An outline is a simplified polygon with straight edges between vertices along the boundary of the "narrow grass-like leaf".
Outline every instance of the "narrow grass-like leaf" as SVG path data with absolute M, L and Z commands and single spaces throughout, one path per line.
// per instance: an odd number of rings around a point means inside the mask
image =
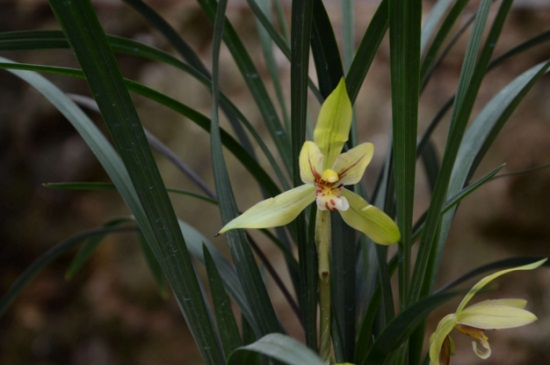
M 388 0 L 382 0 L 368 27 L 363 36 L 352 63 L 346 76 L 346 83 L 348 94 L 353 105 L 365 78 L 389 26 L 389 17 Z
M 203 129 L 209 132 L 211 123 L 208 118 L 182 103 L 144 85 L 136 82 L 125 79 L 128 89 L 140 95 L 144 96 L 165 106 L 187 117 Z M 222 142 L 234 155 L 242 164 L 257 180 L 266 191 L 273 196 L 279 194 L 280 190 L 267 173 L 261 167 L 255 159 L 251 157 L 233 137 L 225 131 L 221 129 L 221 134 Z M 46 72 L 81 78 L 83 77 L 82 71 L 75 69 L 45 66 L 16 63 L 0 62 L 0 68 L 27 70 L 32 70 L 42 72 Z
M 186 164 L 182 161 L 180 157 L 161 141 L 153 134 L 147 130 L 145 131 L 148 142 L 153 149 L 163 156 L 177 168 L 182 172 L 200 189 L 211 199 L 215 199 L 215 195 L 201 177 L 197 174 Z M 97 104 L 94 99 L 81 95 L 71 94 L 71 98 L 81 105 L 98 113 L 100 112 Z
M 143 226 L 144 222 L 138 221 L 140 228 L 147 230 L 151 229 L 154 240 L 147 238 L 174 290 L 190 329 L 207 364 L 219 364 L 223 356 L 217 340 L 203 296 L 174 212 L 146 139 L 144 132 L 115 59 L 94 10 L 89 1 L 69 2 L 51 0 L 50 4 L 81 66 L 115 144 L 127 169 L 146 216 L 147 224 Z
M 112 190 L 116 190 L 115 185 L 111 183 L 95 182 L 66 182 L 64 183 L 44 183 L 43 186 L 49 188 L 55 189 L 74 190 L 84 190 L 97 191 Z M 217 201 L 193 192 L 188 191 L 180 189 L 167 188 L 167 192 L 174 193 L 179 195 L 188 196 L 212 204 L 217 205 Z
M 206 246 L 204 246 L 203 251 L 208 277 L 210 291 L 211 295 L 219 333 L 225 355 L 228 356 L 233 350 L 242 345 L 240 335 L 234 315 L 231 307 L 231 303 L 225 291 L 220 275 L 212 258 Z
M 7 309 L 16 297 L 33 278 L 38 274 L 49 264 L 81 243 L 96 237 L 103 237 L 107 234 L 118 233 L 136 232 L 136 229 L 131 227 L 103 227 L 95 229 L 81 232 L 61 242 L 47 251 L 43 254 L 29 266 L 25 270 L 12 285 L 0 300 L 0 317 L 4 315 Z
M 464 282 L 475 277 L 490 271 L 507 269 L 525 265 L 544 259 L 546 257 L 513 257 L 493 262 L 479 267 L 468 272 L 460 277 L 449 282 L 437 290 L 435 293 L 439 293 L 444 292 L 459 285 Z M 550 267 L 550 261 L 546 261 L 541 267 Z
M 436 57 L 449 33 L 453 28 L 457 20 L 463 13 L 464 7 L 468 4 L 469 0 L 461 0 L 455 1 L 446 0 L 442 1 L 439 1 L 434 7 L 428 18 L 422 33 L 422 54 L 424 55 L 421 68 L 421 80 L 425 80 L 429 70 L 433 67 Z M 427 46 L 435 27 L 440 21 L 445 14 L 447 14 L 440 26 L 436 28 L 437 32 L 429 48 Z
M 253 310 L 249 305 L 238 275 L 236 271 L 227 260 L 215 245 L 202 234 L 186 222 L 180 220 L 179 223 L 181 230 L 184 235 L 187 246 L 190 254 L 200 262 L 204 264 L 205 260 L 203 253 L 203 245 L 208 249 L 217 269 L 220 274 L 226 289 L 233 299 L 241 313 L 247 320 L 256 334 L 260 332 Z
M 227 223 L 237 215 L 238 211 L 229 179 L 227 168 L 223 155 L 218 120 L 219 84 L 219 58 L 221 43 L 226 29 L 225 22 L 225 12 L 227 1 L 223 0 L 217 5 L 214 20 L 214 29 L 212 51 L 212 121 L 210 133 L 211 139 L 211 150 L 214 178 L 219 201 L 222 223 Z M 225 235 L 228 241 L 239 278 L 244 290 L 247 301 L 254 310 L 253 314 L 260 332 L 256 335 L 263 335 L 273 332 L 280 332 L 281 328 L 277 319 L 266 289 L 243 230 L 229 231 Z
M 161 297 L 168 298 L 169 294 L 169 289 L 166 283 L 164 274 L 162 268 L 159 263 L 152 249 L 147 243 L 141 234 L 138 239 L 139 239 L 139 243 L 147 265 L 152 276 L 159 290 Z
M 475 182 L 465 187 L 459 192 L 455 195 L 447 200 L 443 206 L 441 214 L 444 214 L 457 206 L 462 200 L 475 191 L 487 183 L 493 180 L 497 173 L 505 166 L 504 164 L 499 166 Z M 424 228 L 424 224 L 426 216 L 424 214 L 417 222 L 414 230 L 413 237 L 413 241 L 419 238 Z
M 387 359 L 406 341 L 420 323 L 422 323 L 433 310 L 457 295 L 457 293 L 441 293 L 423 299 L 410 306 L 396 317 L 387 325 L 376 339 L 367 356 L 361 365 L 371 365 L 384 364 Z
M 292 3 L 291 18 L 291 116 L 292 124 L 291 134 L 292 164 L 292 175 L 294 187 L 302 184 L 299 171 L 299 161 L 298 157 L 306 136 L 307 98 L 307 82 L 309 63 L 310 41 L 313 16 L 313 0 L 305 0 Z M 317 256 L 314 249 L 312 232 L 313 221 L 309 220 L 310 232 L 307 231 L 306 214 L 302 212 L 291 225 L 298 249 L 300 269 L 300 278 L 299 299 L 302 311 L 305 330 L 306 344 L 312 349 L 317 350 L 316 316 L 317 310 Z
M 249 345 L 237 349 L 229 358 L 228 365 L 234 364 L 237 365 L 252 364 L 255 362 L 247 362 L 243 361 L 248 352 L 253 352 L 271 357 L 271 358 L 282 361 L 289 365 L 325 365 L 323 361 L 310 349 L 292 337 L 280 334 L 270 334 L 263 337 L 257 341 Z
M 286 101 L 280 80 L 279 69 L 276 62 L 272 41 L 265 27 L 258 20 L 257 25 L 258 31 L 267 68 L 270 75 L 283 119 L 286 130 L 291 130 L 291 124 Z M 251 0 L 257 2 L 261 10 L 266 17 L 266 18 L 271 19 L 271 0 Z
M 425 52 L 427 46 L 429 41 L 431 41 L 435 32 L 440 29 L 438 26 L 452 4 L 454 0 L 443 0 L 437 2 L 431 9 L 429 14 L 424 22 L 422 29 L 421 40 L 421 55 L 424 56 Z
M 65 275 L 65 279 L 68 280 L 72 279 L 75 275 L 89 259 L 99 244 L 104 240 L 105 236 L 98 235 L 91 238 L 81 246 L 79 250 L 69 265 L 66 271 Z M 124 223 L 131 222 L 135 221 L 126 217 L 109 220 L 102 226 L 106 228 L 116 227 Z
M 526 51 L 545 42 L 550 42 L 550 31 L 546 31 L 516 46 L 502 54 L 498 57 L 493 60 L 487 69 L 490 70 L 496 67 L 505 61 L 514 56 L 521 54 Z
M 487 150 L 515 109 L 535 83 L 550 69 L 550 60 L 530 69 L 515 79 L 492 99 L 478 115 L 465 135 L 464 140 L 457 154 L 457 161 L 452 172 L 452 177 L 447 194 L 452 195 L 461 190 L 473 173 Z M 438 240 L 437 252 L 439 257 L 443 249 L 456 208 L 448 211 L 442 219 L 442 228 Z
M 355 18 L 354 14 L 355 0 L 346 0 L 341 2 L 341 7 L 342 17 L 343 21 L 341 25 L 342 33 L 342 47 L 343 61 L 344 67 L 346 74 L 349 69 L 353 60 L 355 51 L 355 34 L 354 30 Z
M 353 363 L 358 364 L 363 363 L 373 342 L 373 329 L 376 318 L 379 311 L 381 300 L 381 286 L 378 286 L 371 297 L 370 301 L 365 304 L 366 309 L 362 318 L 358 324 L 357 343 L 362 345 L 357 346 Z
M 290 139 L 281 122 L 277 115 L 276 111 L 256 68 L 236 32 L 228 20 L 225 21 L 223 37 L 226 44 L 242 74 L 253 97 L 262 115 L 263 120 L 266 125 L 283 161 L 285 166 L 291 172 L 291 161 Z M 198 0 L 199 3 L 209 18 L 214 22 L 218 3 L 214 0 Z
M 439 171 L 439 160 L 436 149 L 435 145 L 431 140 L 427 140 L 426 144 L 419 153 L 422 163 L 423 163 L 426 177 L 430 190 L 433 191 L 435 184 L 436 179 Z
M 108 39 L 113 51 L 131 55 L 165 63 L 175 67 L 185 72 L 206 86 L 210 88 L 210 76 L 202 73 L 192 66 L 186 64 L 169 54 L 157 49 L 133 40 L 109 35 Z M 21 31 L 17 32 L 0 33 L 0 50 L 26 49 L 39 49 L 68 48 L 69 46 L 62 32 L 58 31 Z M 237 107 L 231 102 L 225 94 L 220 93 L 220 102 L 224 111 L 234 117 L 229 119 L 235 129 L 236 119 L 240 122 L 252 136 L 268 160 L 278 177 L 282 185 L 285 189 L 289 187 L 286 177 L 282 170 L 256 129 Z M 240 149 L 246 150 L 249 155 L 251 155 L 251 149 L 247 140 L 243 136 L 237 128 L 237 137 L 243 145 L 239 145 Z M 249 158 L 254 161 L 253 154 Z
M 416 142 L 418 113 L 420 58 L 421 1 L 404 2 L 395 0 L 389 0 L 390 54 L 392 102 L 394 176 L 395 180 L 397 224 L 401 233 L 401 241 L 399 245 L 400 264 L 399 277 L 400 301 L 402 308 L 408 301 L 409 275 L 410 268 L 412 239 L 412 218 L 414 199 L 414 193 L 416 162 Z
M 421 292 L 425 282 L 432 280 L 432 271 L 427 269 L 432 254 L 433 244 L 440 226 L 440 219 L 441 209 L 445 201 L 452 169 L 475 98 L 479 89 L 482 77 L 486 69 L 487 65 L 480 61 L 476 69 L 476 61 L 481 42 L 481 39 L 491 4 L 491 0 L 481 0 L 476 19 L 468 45 L 459 81 L 458 89 L 451 120 L 451 125 L 443 158 L 440 172 L 438 176 L 426 218 L 426 227 L 420 243 L 418 257 L 414 270 L 412 285 L 412 301 L 418 300 L 421 296 Z M 486 58 L 482 61 L 488 62 Z
M 247 2 L 257 19 L 264 27 L 267 32 L 286 58 L 292 62 L 292 53 L 290 49 L 287 44 L 288 42 L 282 38 L 271 24 L 268 18 L 261 9 L 256 3 L 257 0 L 247 0 Z M 319 91 L 311 79 L 308 79 L 308 84 L 310 89 L 314 95 L 321 102 L 323 98 L 322 97 Z M 286 22 L 282 22 L 283 24 Z
M 336 87 L 340 81 L 344 73 L 339 50 L 331 23 L 323 2 L 320 0 L 314 0 L 313 13 L 313 19 L 311 39 L 311 48 L 314 62 L 316 66 L 316 71 L 320 92 L 326 98 Z
M 170 24 L 147 4 L 141 0 L 123 0 L 131 6 L 151 24 L 156 29 L 161 33 L 176 50 L 188 63 L 209 80 L 210 76 L 209 72 L 202 62 L 200 58 L 187 43 Z M 243 147 L 254 157 L 254 149 L 243 129 L 241 124 L 239 124 L 235 115 L 225 102 L 221 102 L 221 108 L 227 117 Z
M 353 360 L 355 350 L 356 304 L 356 275 L 357 259 L 359 250 L 356 237 L 356 232 L 344 222 L 339 214 L 331 214 L 332 238 L 332 257 L 331 286 L 333 325 L 332 329 L 335 352 L 338 362 L 344 362 Z

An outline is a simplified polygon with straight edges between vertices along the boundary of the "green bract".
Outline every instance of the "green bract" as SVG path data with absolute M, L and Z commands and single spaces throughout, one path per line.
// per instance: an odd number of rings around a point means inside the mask
M 235 228 L 267 228 L 285 225 L 295 219 L 302 210 L 315 201 L 319 210 L 338 211 L 348 225 L 365 234 L 378 244 L 391 244 L 399 241 L 400 233 L 394 221 L 381 210 L 370 204 L 357 194 L 344 188 L 345 185 L 353 185 L 360 181 L 373 156 L 374 146 L 370 143 L 363 143 L 342 154 L 341 152 L 350 132 L 352 113 L 352 107 L 347 91 L 343 78 L 335 90 L 331 93 L 321 107 L 314 133 L 314 141 L 305 141 L 299 156 L 301 178 L 304 184 L 256 204 L 241 215 L 228 223 L 221 229 L 220 234 Z

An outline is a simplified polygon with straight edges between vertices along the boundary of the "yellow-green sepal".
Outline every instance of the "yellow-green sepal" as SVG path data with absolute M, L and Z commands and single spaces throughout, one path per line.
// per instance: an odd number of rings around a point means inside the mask
M 341 194 L 349 201 L 349 208 L 345 211 L 339 211 L 346 224 L 368 236 L 371 240 L 378 244 L 387 245 L 397 243 L 400 239 L 400 232 L 395 222 L 385 213 L 381 210 L 365 201 L 361 196 L 346 189 L 342 189 Z
M 498 299 L 494 300 L 486 300 L 472 305 L 461 311 L 457 318 L 457 323 L 485 330 L 492 329 L 496 330 L 501 329 L 513 328 L 529 324 L 537 320 L 537 317 L 532 313 L 524 309 L 527 302 L 523 299 Z
M 344 79 L 342 78 L 335 90 L 330 94 L 322 105 L 319 113 L 317 123 L 314 130 L 314 142 L 319 148 L 324 157 L 323 169 L 331 168 L 348 138 L 351 126 L 352 116 L 352 106 L 347 91 Z
M 286 225 L 296 218 L 301 211 L 315 200 L 315 187 L 311 184 L 306 184 L 282 193 L 272 198 L 267 199 L 260 202 L 250 208 L 242 214 L 229 222 L 219 231 L 220 234 L 232 229 L 241 228 L 253 228 L 257 229 L 275 227 Z

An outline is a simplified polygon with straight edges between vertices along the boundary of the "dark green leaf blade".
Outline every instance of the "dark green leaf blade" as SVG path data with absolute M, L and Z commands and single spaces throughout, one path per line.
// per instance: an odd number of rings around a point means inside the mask
M 145 134 L 130 97 L 115 59 L 94 10 L 89 1 L 70 2 L 51 0 L 50 4 L 67 37 L 84 73 L 115 144 L 120 153 L 144 210 L 148 221 L 146 229 L 152 228 L 155 241 L 148 241 L 165 271 L 195 339 L 207 364 L 219 364 L 223 358 L 202 293 L 171 204 L 146 139 Z M 146 223 L 137 221 L 141 225 Z
M 235 318 L 231 306 L 231 304 L 223 286 L 222 280 L 211 255 L 206 246 L 203 246 L 203 253 L 208 276 L 209 285 L 215 314 L 221 341 L 226 356 L 228 356 L 233 350 L 242 345 L 240 336 Z

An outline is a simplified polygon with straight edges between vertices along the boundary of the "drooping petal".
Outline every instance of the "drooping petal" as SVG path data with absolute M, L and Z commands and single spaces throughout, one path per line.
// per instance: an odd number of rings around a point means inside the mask
M 475 354 L 480 358 L 484 360 L 488 359 L 491 356 L 492 352 L 489 342 L 487 341 L 472 341 L 472 347 Z M 478 342 L 481 343 L 481 344 L 484 349 L 484 350 L 479 349 L 478 345 Z
M 275 197 L 267 199 L 258 203 L 250 208 L 242 214 L 229 222 L 218 233 L 223 233 L 229 230 L 239 228 L 264 228 L 275 227 L 285 225 L 295 219 L 302 210 L 315 200 L 315 186 L 311 184 L 305 184 L 280 194 Z
M 548 259 L 543 259 L 536 262 L 529 264 L 513 268 L 502 270 L 490 275 L 483 278 L 475 285 L 472 288 L 463 299 L 459 305 L 456 312 L 458 315 L 462 311 L 467 304 L 476 293 L 493 280 L 501 276 L 510 272 L 522 270 L 532 270 L 542 265 Z
M 458 331 L 474 339 L 476 341 L 472 341 L 472 345 L 474 353 L 479 357 L 483 359 L 486 359 L 490 357 L 492 352 L 489 342 L 484 330 L 479 328 L 473 327 L 459 323 L 455 327 Z M 482 345 L 483 350 L 478 347 L 478 343 Z
M 461 311 L 457 318 L 457 323 L 481 329 L 502 329 L 518 327 L 534 322 L 537 318 L 534 314 L 524 309 L 526 301 L 522 299 L 501 299 L 499 300 L 486 300 L 470 306 Z
M 344 79 L 342 79 L 336 88 L 327 98 L 321 107 L 316 125 L 314 131 L 314 140 L 324 157 L 323 170 L 332 167 L 344 144 L 347 141 L 351 126 L 352 114 L 352 106 L 347 91 Z
M 437 327 L 435 332 L 431 335 L 430 340 L 430 347 L 429 351 L 430 363 L 432 365 L 441 365 L 441 351 L 444 343 L 446 339 L 450 333 L 453 329 L 456 323 L 456 319 L 454 314 L 449 314 L 442 319 L 439 323 Z M 443 364 L 448 363 L 448 358 L 445 358 Z
M 299 161 L 300 172 L 301 180 L 305 183 L 313 183 L 318 176 L 322 173 L 323 156 L 318 147 L 315 143 L 310 141 L 306 141 L 303 146 L 300 152 Z
M 374 151 L 374 147 L 372 143 L 363 143 L 338 156 L 332 168 L 339 176 L 339 183 L 345 185 L 350 185 L 357 184 L 361 179 L 364 174 L 365 170 L 372 158 Z
M 340 212 L 343 219 L 349 226 L 363 233 L 376 243 L 386 245 L 398 242 L 400 239 L 400 233 L 398 227 L 392 219 L 381 210 L 365 201 L 361 196 L 343 188 L 341 193 L 349 202 L 349 209 Z

